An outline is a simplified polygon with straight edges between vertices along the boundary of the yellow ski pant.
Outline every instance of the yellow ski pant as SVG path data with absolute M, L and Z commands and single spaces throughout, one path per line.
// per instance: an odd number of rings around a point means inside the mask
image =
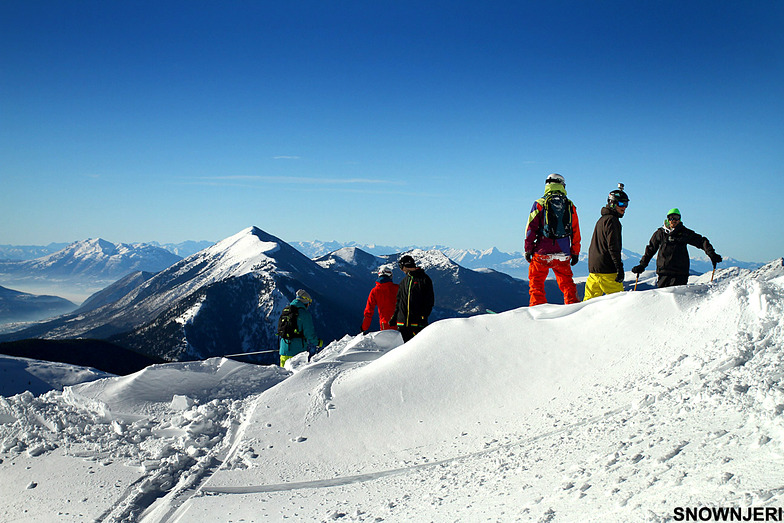
M 624 290 L 623 284 L 615 281 L 617 274 L 615 273 L 606 274 L 602 273 L 590 273 L 585 286 L 584 301 L 606 294 L 610 294 L 620 292 Z

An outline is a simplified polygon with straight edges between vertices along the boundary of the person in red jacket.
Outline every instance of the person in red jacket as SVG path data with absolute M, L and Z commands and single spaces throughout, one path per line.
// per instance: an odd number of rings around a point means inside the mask
M 370 292 L 364 312 L 364 318 L 362 324 L 362 332 L 366 333 L 370 327 L 374 311 L 377 306 L 379 315 L 380 330 L 395 329 L 395 325 L 390 325 L 390 319 L 395 312 L 396 298 L 398 291 L 398 284 L 393 283 L 392 278 L 392 269 L 386 265 L 378 269 L 378 277 L 375 286 Z
M 548 176 L 545 182 L 545 195 L 534 202 L 528 218 L 524 242 L 525 258 L 529 265 L 529 292 L 530 296 L 529 307 L 547 303 L 545 292 L 545 281 L 551 269 L 554 273 L 559 287 L 563 294 L 565 305 L 579 302 L 571 268 L 578 263 L 581 246 L 581 238 L 576 207 L 566 196 L 566 183 L 564 177 L 554 172 Z

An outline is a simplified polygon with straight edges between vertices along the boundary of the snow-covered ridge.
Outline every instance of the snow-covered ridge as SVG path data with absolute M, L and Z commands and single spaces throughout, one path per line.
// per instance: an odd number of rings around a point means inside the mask
M 272 272 L 276 271 L 277 261 L 273 255 L 280 250 L 279 241 L 255 227 L 249 227 L 230 237 L 167 268 L 129 293 L 116 303 L 120 307 L 132 304 L 147 311 L 152 320 L 160 310 L 171 305 L 201 289 L 218 282 L 247 275 L 257 271 Z M 199 307 L 195 306 L 182 317 L 174 320 L 182 324 L 189 322 L 198 314 Z
M 457 267 L 457 264 L 444 253 L 438 250 L 430 250 L 414 249 L 404 253 L 412 256 L 415 260 L 418 266 L 426 270 L 430 268 L 441 267 L 439 268 L 453 269 Z
M 256 227 L 249 227 L 192 256 L 204 258 L 211 258 L 215 268 L 221 268 L 216 272 L 220 274 L 219 278 L 234 277 L 249 273 L 260 264 L 274 264 L 274 258 L 270 256 L 281 249 L 279 243 Z
M 146 521 L 279 520 L 296 513 L 301 520 L 409 521 L 420 520 L 603 521 L 671 521 L 675 507 L 779 507 L 784 503 L 784 393 L 780 386 L 784 364 L 784 262 L 781 258 L 755 271 L 717 271 L 714 281 L 673 288 L 620 293 L 572 305 L 547 305 L 434 323 L 404 346 L 394 330 L 334 340 L 309 363 L 303 354 L 289 361 L 286 370 L 219 360 L 154 366 L 132 376 L 109 378 L 36 397 L 30 394 L 0 399 L 0 476 L 14 480 L 0 483 L 0 519 L 11 520 L 58 512 L 64 521 L 93 519 Z M 106 487 L 103 493 L 94 491 L 95 481 Z

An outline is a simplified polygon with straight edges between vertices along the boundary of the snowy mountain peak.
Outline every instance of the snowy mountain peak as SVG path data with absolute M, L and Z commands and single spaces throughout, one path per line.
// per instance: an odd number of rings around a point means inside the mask
M 362 268 L 370 272 L 375 273 L 379 266 L 384 265 L 384 260 L 365 251 L 356 247 L 345 247 L 314 260 L 318 265 L 326 269 L 334 269 L 344 267 L 355 267 Z
M 260 255 L 272 254 L 280 249 L 281 240 L 269 234 L 254 226 L 245 229 L 236 234 L 225 239 L 206 249 L 205 253 L 238 259 L 247 259 L 256 258 Z
M 236 256 L 256 256 L 262 253 L 272 254 L 279 250 L 284 241 L 270 234 L 255 226 L 251 226 L 244 229 L 239 232 L 220 241 L 201 252 L 215 253 L 230 253 Z
M 404 253 L 411 255 L 416 261 L 418 266 L 424 269 L 439 267 L 442 268 L 448 268 L 457 267 L 457 264 L 444 253 L 439 250 L 430 250 L 414 249 Z
M 118 254 L 118 246 L 101 238 L 83 240 L 72 243 L 62 250 L 45 257 L 45 259 L 58 260 L 69 257 L 88 258 L 106 258 Z
M 330 254 L 332 257 L 337 258 L 350 265 L 357 265 L 365 263 L 371 258 L 375 258 L 374 256 L 367 253 L 356 247 L 344 247 Z
M 61 250 L 36 259 L 7 263 L 2 270 L 16 279 L 66 278 L 95 283 L 111 282 L 137 270 L 157 272 L 166 268 L 182 259 L 164 249 L 146 244 L 115 244 L 100 238 L 74 242 Z

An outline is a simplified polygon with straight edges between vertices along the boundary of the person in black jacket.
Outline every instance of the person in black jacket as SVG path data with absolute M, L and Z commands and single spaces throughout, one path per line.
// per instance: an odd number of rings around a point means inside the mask
M 395 311 L 389 324 L 394 325 L 402 336 L 405 343 L 410 340 L 428 324 L 428 318 L 434 305 L 434 295 L 432 281 L 425 271 L 417 266 L 412 256 L 404 255 L 399 259 L 398 264 L 405 276 L 399 285 L 396 301 Z
M 681 221 L 681 214 L 678 208 L 669 209 L 663 226 L 654 232 L 638 265 L 631 269 L 634 274 L 642 274 L 655 252 L 657 255 L 657 286 L 661 288 L 679 285 L 684 285 L 688 283 L 690 261 L 687 246 L 691 245 L 702 249 L 710 259 L 715 270 L 717 263 L 721 262 L 722 258 L 715 250 L 708 239 L 685 227 Z
M 624 271 L 621 254 L 622 246 L 622 228 L 620 220 L 625 214 L 629 201 L 628 195 L 624 191 L 624 185 L 619 183 L 617 189 L 610 192 L 608 196 L 607 205 L 602 208 L 600 218 L 595 225 L 589 249 L 589 276 L 586 282 L 584 301 L 599 296 L 623 291 Z

